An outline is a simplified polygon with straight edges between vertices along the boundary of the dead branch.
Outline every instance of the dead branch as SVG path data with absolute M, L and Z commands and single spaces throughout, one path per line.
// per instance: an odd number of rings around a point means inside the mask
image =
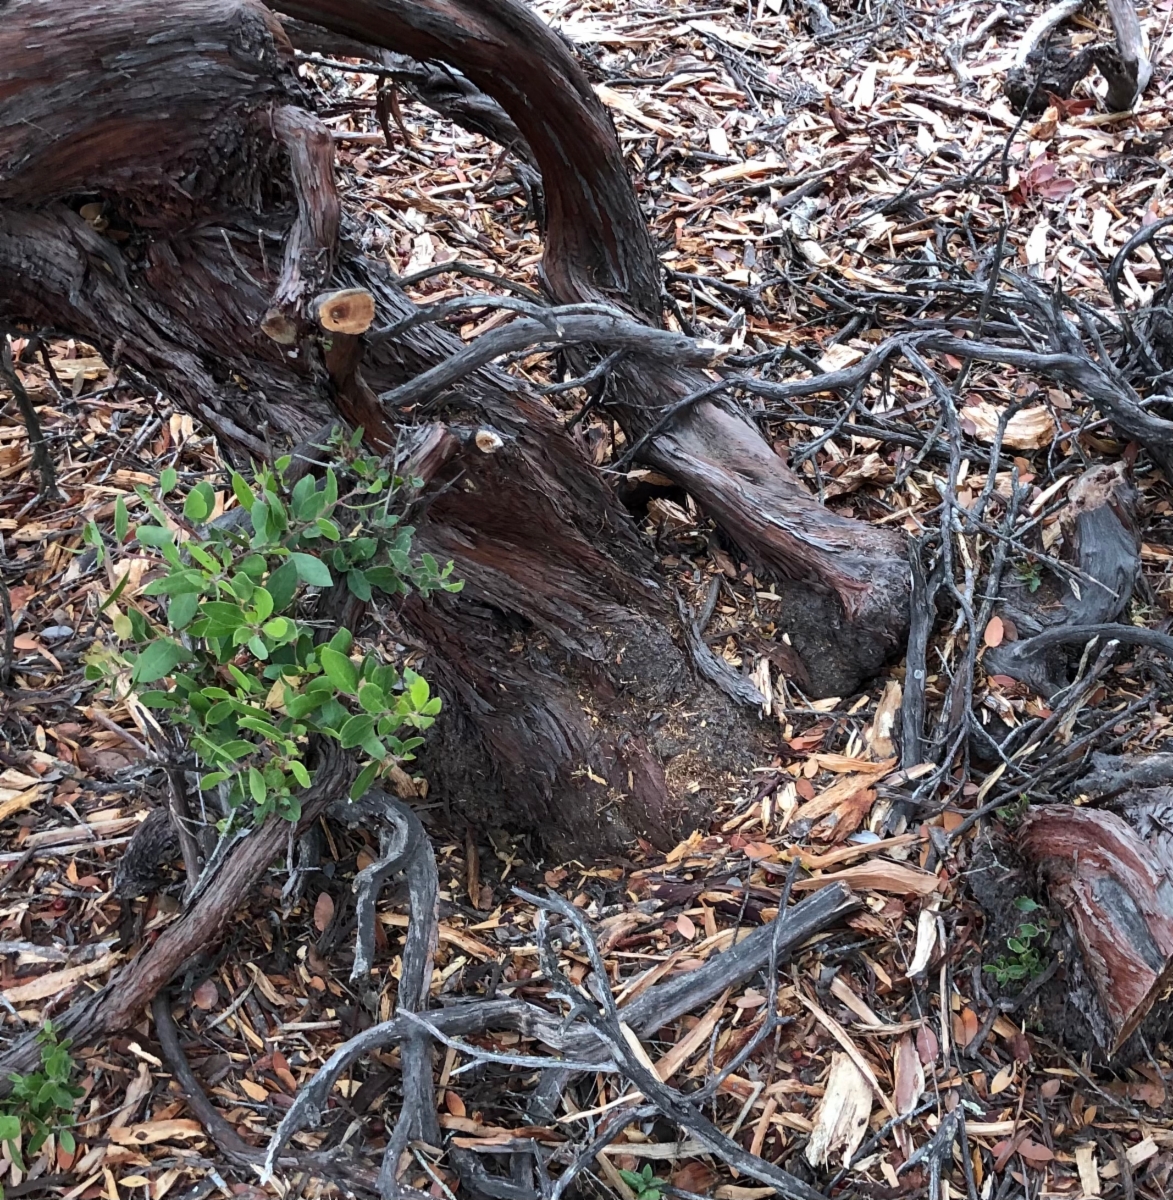
M 11 343 L 6 333 L 0 336 L 0 376 L 11 391 L 15 399 L 28 433 L 29 445 L 33 458 L 33 465 L 39 474 L 41 482 L 40 498 L 59 499 L 55 466 L 35 407 L 16 370 Z
M 379 396 L 379 401 L 389 409 L 401 409 L 424 403 L 500 356 L 541 344 L 564 345 L 590 344 L 623 348 L 666 362 L 705 365 L 711 362 L 718 350 L 717 346 L 653 328 L 625 317 L 621 313 L 601 311 L 599 306 L 571 306 L 544 310 L 541 319 L 524 318 L 484 334 L 463 350 L 404 384 Z

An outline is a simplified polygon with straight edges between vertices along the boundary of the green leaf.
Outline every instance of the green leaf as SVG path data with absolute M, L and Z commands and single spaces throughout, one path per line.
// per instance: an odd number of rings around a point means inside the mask
M 163 679 L 172 672 L 177 665 L 191 659 L 189 652 L 177 642 L 166 638 L 161 638 L 149 644 L 140 654 L 136 662 L 132 677 L 136 684 L 151 683 Z
M 182 595 L 175 596 L 168 605 L 168 622 L 173 629 L 180 630 L 187 628 L 195 617 L 198 611 L 199 593 L 187 593 Z
M 232 488 L 238 502 L 246 511 L 250 511 L 256 499 L 255 494 L 241 475 L 234 471 L 231 477 Z
M 140 544 L 157 548 L 173 545 L 174 536 L 171 530 L 155 525 L 139 525 L 137 531 L 137 537 Z
M 199 782 L 199 789 L 203 791 L 207 790 L 222 782 L 230 777 L 230 772 L 220 771 L 215 771 L 202 776 Z
M 358 689 L 359 674 L 355 664 L 345 655 L 327 646 L 319 649 L 318 654 L 319 660 L 328 679 L 338 690 L 348 695 L 354 695 Z
M 418 676 L 410 684 L 410 695 L 413 706 L 418 710 L 422 709 L 429 699 L 430 689 L 427 680 Z
M 129 522 L 127 509 L 123 497 L 119 496 L 115 502 L 114 519 L 116 540 L 120 543 L 125 542 L 129 529 Z
M 299 577 L 296 563 L 288 559 L 270 575 L 266 583 L 266 590 L 273 601 L 273 611 L 280 613 L 288 607 L 296 592 Z
M 256 587 L 250 599 L 256 610 L 256 623 L 264 623 L 272 614 L 275 607 L 274 601 L 270 593 L 263 587 Z
M 170 692 L 152 691 L 140 694 L 139 701 L 144 707 L 161 709 L 179 707 L 181 700 Z
M 167 575 L 151 581 L 142 590 L 142 594 L 150 596 L 159 595 L 173 595 L 198 594 L 202 592 L 205 585 L 205 578 L 199 571 L 187 570 L 172 570 Z
M 216 726 L 228 719 L 234 712 L 237 702 L 230 700 L 218 702 L 212 705 L 204 715 L 204 723 L 209 726 Z
M 364 572 L 356 569 L 351 569 L 346 576 L 349 591 L 357 598 L 364 602 L 369 602 L 372 598 L 372 591 L 371 586 Z
M 373 762 L 366 765 L 350 788 L 350 799 L 355 800 L 360 799 L 367 791 L 378 774 L 379 763 Z
M 255 803 L 259 805 L 264 803 L 267 793 L 267 785 L 261 772 L 255 767 L 249 766 L 248 771 L 248 780 L 250 793 Z
M 262 661 L 268 660 L 269 651 L 263 639 L 259 636 L 254 635 L 248 639 L 247 643 L 256 658 Z
M 0 1114 L 0 1141 L 12 1141 L 18 1139 L 21 1134 L 21 1125 L 18 1117 L 10 1114 Z
M 72 1155 L 76 1149 L 76 1142 L 74 1137 L 70 1130 L 62 1128 L 58 1132 L 58 1142 L 61 1148 L 68 1154 Z
M 365 711 L 376 714 L 382 713 L 388 706 L 387 699 L 381 688 L 371 684 L 363 684 L 358 693 L 359 703 Z
M 311 777 L 309 772 L 303 763 L 296 759 L 292 759 L 288 765 L 291 772 L 301 787 L 309 787 L 311 782 Z
M 266 622 L 263 626 L 263 631 L 266 636 L 278 640 L 286 638 L 291 631 L 291 623 L 286 617 L 278 617 Z
M 342 726 L 339 735 L 340 746 L 344 749 L 350 749 L 362 744 L 365 740 L 374 730 L 375 720 L 373 716 L 364 713 L 349 717 Z
M 167 467 L 160 473 L 159 480 L 159 486 L 161 494 L 165 495 L 170 492 L 176 487 L 178 479 L 177 472 L 173 467 Z
M 340 541 L 341 537 L 341 531 L 335 522 L 326 518 L 318 518 L 316 522 L 316 529 L 326 538 L 331 541 L 336 542 Z
M 385 566 L 374 566 L 366 569 L 365 574 L 369 583 L 390 595 L 394 595 L 400 590 L 401 582 L 400 576 L 392 568 Z
M 212 510 L 213 504 L 204 490 L 205 486 L 208 492 L 212 491 L 210 486 L 205 483 L 193 489 L 188 494 L 185 500 L 183 509 L 184 515 L 188 520 L 196 524 L 201 524 L 206 521 Z
M 349 630 L 341 626 L 331 638 L 328 644 L 330 648 L 344 654 L 348 653 L 353 643 L 353 636 Z
M 239 605 L 228 601 L 210 600 L 202 603 L 198 611 L 200 616 L 206 618 L 214 628 L 205 632 L 203 636 L 227 636 L 240 627 L 248 624 L 244 613 Z
M 294 720 L 299 720 L 311 714 L 326 701 L 327 695 L 320 692 L 309 692 L 293 697 L 286 702 L 285 708 L 289 717 Z
M 300 799 L 295 796 L 286 796 L 281 799 L 281 813 L 282 817 L 292 823 L 298 822 L 301 818 L 302 808 Z
M 618 1174 L 628 1186 L 638 1190 L 642 1188 L 643 1182 L 642 1176 L 638 1173 L 633 1171 L 621 1169 Z
M 332 586 L 333 580 L 328 567 L 319 559 L 311 555 L 303 553 L 291 553 L 290 560 L 294 565 L 299 579 L 308 586 L 322 587 Z

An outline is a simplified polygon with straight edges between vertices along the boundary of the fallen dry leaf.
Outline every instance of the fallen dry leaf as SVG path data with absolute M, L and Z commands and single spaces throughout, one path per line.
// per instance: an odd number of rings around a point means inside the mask
M 214 1008 L 219 998 L 218 988 L 214 980 L 209 978 L 203 981 L 195 990 L 192 997 L 193 1005 L 202 1011 L 207 1012 Z
M 334 902 L 328 893 L 322 892 L 318 897 L 314 907 L 313 918 L 314 926 L 320 934 L 326 929 L 333 917 L 334 911 Z
M 984 643 L 988 648 L 995 648 L 1002 644 L 1004 637 L 1005 629 L 1002 619 L 995 614 L 990 620 L 986 627 L 983 637 Z

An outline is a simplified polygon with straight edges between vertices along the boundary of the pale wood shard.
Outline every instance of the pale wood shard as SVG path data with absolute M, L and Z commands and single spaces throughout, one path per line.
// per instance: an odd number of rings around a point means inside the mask
M 329 332 L 357 335 L 367 332 L 374 320 L 375 314 L 375 301 L 370 292 L 360 288 L 349 288 L 319 296 L 313 303 L 313 310 L 320 325 Z
M 832 1058 L 832 1064 L 824 1095 L 817 1110 L 805 1153 L 808 1162 L 815 1167 L 826 1165 L 833 1154 L 841 1153 L 842 1163 L 847 1166 L 861 1143 L 867 1128 L 872 1106 L 872 1089 L 866 1077 L 848 1054 L 836 1052 Z

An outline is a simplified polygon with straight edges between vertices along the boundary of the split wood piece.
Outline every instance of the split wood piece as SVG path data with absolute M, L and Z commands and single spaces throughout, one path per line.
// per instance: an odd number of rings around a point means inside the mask
M 1173 979 L 1173 886 L 1145 841 L 1119 816 L 1111 812 L 1061 805 L 1034 806 L 1020 825 L 1019 846 L 1025 857 L 1039 868 L 1052 899 L 1064 910 L 1081 948 L 1084 970 L 1092 981 L 1107 1021 L 1091 1025 L 1107 1054 L 1115 1055 Z
M 982 662 L 988 674 L 1003 674 L 1026 683 L 1048 698 L 1067 685 L 1067 649 L 1055 634 L 1062 626 L 1071 628 L 1070 643 L 1079 641 L 1077 630 L 1114 622 L 1127 607 L 1140 569 L 1140 544 L 1136 521 L 1137 494 L 1126 478 L 1123 464 L 1097 466 L 1084 473 L 1070 488 L 1067 506 L 1062 516 L 1073 574 L 1046 578 L 1032 594 L 1028 581 L 1018 577 L 1003 580 L 1001 614 L 1012 621 L 1019 639 L 1005 642 L 987 652 Z

